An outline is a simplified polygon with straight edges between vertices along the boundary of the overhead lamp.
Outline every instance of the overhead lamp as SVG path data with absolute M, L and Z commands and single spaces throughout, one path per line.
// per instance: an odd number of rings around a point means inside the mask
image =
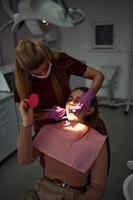
M 46 20 L 47 23 L 50 23 L 63 28 L 68 28 L 73 27 L 79 24 L 84 21 L 85 17 L 85 13 L 79 9 L 75 7 L 73 8 L 68 8 L 64 1 L 62 0 L 21 0 L 18 4 L 18 13 L 13 13 L 13 12 L 10 6 L 10 0 L 1 0 L 1 1 L 6 12 L 12 19 L 13 21 L 12 32 L 16 32 L 16 31 L 20 26 L 23 22 L 24 22 L 32 33 L 36 35 L 40 35 L 42 34 L 42 30 L 39 25 L 39 21 Z
M 43 24 L 48 25 L 49 25 L 48 21 L 44 20 L 42 20 Z

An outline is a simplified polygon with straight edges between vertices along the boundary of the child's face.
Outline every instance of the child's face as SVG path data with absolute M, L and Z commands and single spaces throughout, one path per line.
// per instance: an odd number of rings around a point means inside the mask
M 84 122 L 84 120 L 87 114 L 87 111 L 75 113 L 71 112 L 72 110 L 78 103 L 79 98 L 85 93 L 81 90 L 79 89 L 78 89 L 72 92 L 71 93 L 66 104 L 66 111 L 67 119 L 70 121 Z

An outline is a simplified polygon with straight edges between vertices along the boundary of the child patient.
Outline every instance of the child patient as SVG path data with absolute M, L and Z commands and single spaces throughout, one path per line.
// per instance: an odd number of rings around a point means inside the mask
M 78 104 L 78 100 L 89 88 L 77 88 L 72 91 L 66 103 L 66 119 L 61 122 L 45 125 L 41 128 L 38 134 L 32 142 L 32 138 L 33 109 L 29 107 L 25 100 L 22 100 L 20 104 L 20 112 L 22 119 L 22 125 L 20 131 L 18 146 L 18 160 L 20 164 L 25 165 L 30 164 L 38 158 L 40 158 L 40 162 L 44 172 L 43 177 L 39 179 L 32 189 L 26 193 L 23 200 L 99 200 L 103 197 L 107 182 L 108 164 L 108 159 L 107 136 L 101 134 L 94 129 L 98 126 L 99 119 L 98 108 L 96 98 L 93 101 L 91 107 L 89 107 L 87 111 L 73 113 L 73 108 Z

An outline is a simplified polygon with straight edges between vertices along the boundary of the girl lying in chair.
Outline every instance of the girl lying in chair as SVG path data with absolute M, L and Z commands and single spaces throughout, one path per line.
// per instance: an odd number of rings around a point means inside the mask
M 30 191 L 25 195 L 24 200 L 99 200 L 103 197 L 107 182 L 107 178 L 109 162 L 109 154 L 108 149 L 107 136 L 103 135 L 96 131 L 99 121 L 98 107 L 96 98 L 94 99 L 90 108 L 86 111 L 73 113 L 73 108 L 78 104 L 78 100 L 89 88 L 76 88 L 71 93 L 66 104 L 66 119 L 60 122 L 46 125 L 42 127 L 33 141 L 32 140 L 32 134 L 33 112 L 32 108 L 29 107 L 25 100 L 22 100 L 20 104 L 20 111 L 22 119 L 22 127 L 21 127 L 18 145 L 18 160 L 20 164 L 25 165 L 30 164 L 38 158 L 40 158 L 40 162 L 44 170 L 44 174 L 42 178 L 40 178 Z

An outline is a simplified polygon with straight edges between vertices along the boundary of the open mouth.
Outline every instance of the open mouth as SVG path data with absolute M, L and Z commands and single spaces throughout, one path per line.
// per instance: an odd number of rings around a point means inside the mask
M 73 108 L 67 108 L 67 110 L 66 115 L 68 120 L 71 121 L 76 121 L 78 118 L 73 111 Z
M 69 108 L 68 111 L 68 113 L 73 113 L 73 108 Z

